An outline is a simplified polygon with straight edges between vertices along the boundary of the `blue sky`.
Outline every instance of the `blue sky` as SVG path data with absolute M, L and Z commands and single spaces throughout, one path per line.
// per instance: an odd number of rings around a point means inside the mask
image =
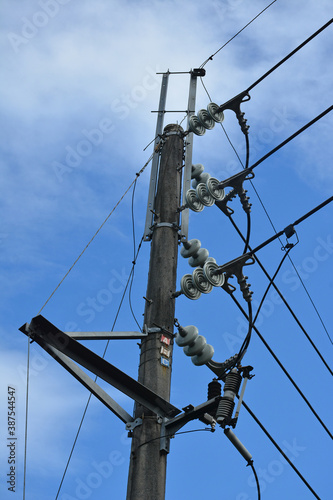
M 5 485 L 7 466 L 7 385 L 15 385 L 17 397 L 18 457 L 17 497 L 22 498 L 27 340 L 17 328 L 34 317 L 152 153 L 152 146 L 142 151 L 154 137 L 161 78 L 156 72 L 187 71 L 199 66 L 269 3 L 265 1 L 108 1 L 43 0 L 27 2 L 3 1 L 1 8 L 2 100 L 1 169 L 1 202 L 0 256 L 2 265 L 1 334 L 0 490 L 2 499 L 13 498 Z M 103 331 L 111 328 L 134 258 L 130 191 L 41 313 L 62 330 Z M 251 91 L 251 100 L 241 105 L 250 126 L 250 165 L 331 105 L 332 68 L 332 30 L 331 26 Z M 54 500 L 89 393 L 36 345 L 31 344 L 26 500 Z M 255 334 L 243 362 L 253 366 L 255 377 L 248 383 L 244 400 L 322 499 L 330 498 L 333 484 L 329 459 L 332 452 L 330 438 Z M 204 82 L 214 102 L 221 104 L 241 92 L 332 17 L 331 1 L 293 3 L 279 0 L 206 64 Z M 331 123 L 330 113 L 255 169 L 254 185 L 278 232 L 332 195 L 333 189 Z M 219 429 L 214 433 L 203 432 L 181 435 L 172 440 L 168 459 L 167 500 L 211 495 L 232 500 L 257 499 L 251 470 Z M 130 445 L 123 423 L 92 398 L 59 498 L 63 500 L 80 499 L 125 498 Z M 256 325 L 328 428 L 332 431 L 331 376 L 285 307 L 270 290 Z M 290 254 L 332 339 L 331 301 L 333 285 L 332 204 L 297 226 L 299 243 Z M 194 324 L 215 348 L 214 360 L 223 361 L 238 350 L 244 336 L 244 319 L 225 292 L 216 289 L 194 303 L 182 295 L 176 301 L 176 317 L 183 326 Z M 242 408 L 235 432 L 251 453 L 262 485 L 262 499 L 314 498 L 246 411 Z M 198 238 L 220 265 L 242 254 L 243 242 L 216 206 L 197 214 L 190 213 L 189 238 Z M 329 365 L 333 366 L 332 345 L 290 262 L 286 260 L 275 282 Z M 204 402 L 213 373 L 206 367 L 195 367 L 178 346 L 174 349 L 171 402 L 179 408 Z M 241 170 L 237 159 L 219 126 L 194 140 L 193 163 L 203 163 L 207 172 L 221 180 Z M 139 356 L 137 341 L 112 341 L 105 358 L 136 379 Z M 144 308 L 150 245 L 145 242 L 139 255 L 132 292 L 133 307 L 140 322 Z M 252 248 L 273 235 L 273 230 L 252 187 L 246 185 L 252 204 Z M 140 241 L 144 228 L 150 166 L 137 182 L 134 205 L 136 241 Z M 189 79 L 188 74 L 170 76 L 167 110 L 186 110 Z M 255 311 L 268 282 L 256 264 L 248 268 Z M 275 241 L 258 254 L 271 276 L 282 258 L 281 244 Z M 245 141 L 232 112 L 226 112 L 224 126 L 243 160 Z M 126 298 L 116 325 L 115 330 L 137 330 Z M 131 413 L 133 402 L 101 381 L 101 386 Z M 239 228 L 246 230 L 246 216 L 235 199 L 232 205 Z M 196 109 L 205 108 L 210 101 L 199 82 Z M 178 277 L 191 271 L 186 261 L 179 256 Z M 182 121 L 184 113 L 166 114 L 165 124 Z M 104 341 L 89 342 L 89 348 L 102 355 Z M 193 422 L 182 430 L 204 428 L 200 422 Z

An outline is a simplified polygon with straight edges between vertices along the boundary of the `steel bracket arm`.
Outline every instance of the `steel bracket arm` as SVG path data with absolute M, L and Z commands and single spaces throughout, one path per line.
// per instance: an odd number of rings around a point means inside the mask
M 46 350 L 50 347 L 62 353 L 78 363 L 128 396 L 161 417 L 173 417 L 181 412 L 180 410 L 134 379 L 111 364 L 70 337 L 56 327 L 41 315 L 32 319 L 30 325 L 26 324 L 19 329 Z
M 171 419 L 163 418 L 161 429 L 160 450 L 169 453 L 169 442 L 171 437 L 173 437 L 176 432 L 189 422 L 195 419 L 198 419 L 204 423 L 212 425 L 213 422 L 216 423 L 214 417 L 210 416 L 216 414 L 217 408 L 222 397 L 218 396 L 207 401 L 196 407 L 189 405 L 183 409 L 185 412 Z M 212 426 L 212 431 L 214 430 L 214 426 Z

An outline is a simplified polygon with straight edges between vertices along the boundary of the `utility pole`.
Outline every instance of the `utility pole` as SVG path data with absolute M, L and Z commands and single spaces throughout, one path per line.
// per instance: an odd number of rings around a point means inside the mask
M 170 393 L 175 302 L 172 297 L 176 287 L 176 280 L 179 234 L 179 207 L 181 203 L 181 182 L 184 151 L 184 130 L 178 125 L 171 124 L 164 128 L 157 189 L 155 201 L 149 270 L 144 318 L 144 324 L 153 332 L 141 341 L 141 349 L 138 381 L 166 400 L 170 401 Z M 127 500 L 164 500 L 165 494 L 167 453 L 160 451 L 161 420 L 157 415 L 140 404 L 135 404 L 135 419 L 142 419 L 142 423 L 133 429 L 127 495 Z

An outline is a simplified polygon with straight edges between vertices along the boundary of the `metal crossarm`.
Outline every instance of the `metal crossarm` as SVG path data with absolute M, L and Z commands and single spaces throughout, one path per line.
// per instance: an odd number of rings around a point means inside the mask
M 180 410 L 159 396 L 155 393 L 120 370 L 64 333 L 42 316 L 40 315 L 32 319 L 30 325 L 26 324 L 19 329 L 46 350 L 51 347 L 62 353 L 78 363 L 125 394 L 155 413 L 159 416 L 164 417 L 172 417 L 180 413 Z

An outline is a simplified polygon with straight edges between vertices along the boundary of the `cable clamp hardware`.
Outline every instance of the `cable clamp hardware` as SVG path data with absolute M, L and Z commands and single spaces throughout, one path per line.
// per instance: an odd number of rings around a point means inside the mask
M 249 290 L 250 285 L 246 281 L 248 277 L 243 275 L 243 267 L 245 266 L 254 264 L 255 260 L 251 253 L 247 253 L 223 265 L 218 267 L 212 274 L 220 274 L 225 273 L 225 283 L 227 282 L 229 277 L 235 275 L 243 295 L 243 298 L 248 302 L 252 301 L 252 296 L 253 292 Z M 226 287 L 224 283 L 222 286 L 228 293 L 232 293 L 229 288 L 229 283 Z
M 251 98 L 247 90 L 242 92 L 230 100 L 220 106 L 218 110 L 223 112 L 224 110 L 229 109 L 235 112 L 237 118 L 242 131 L 247 136 L 249 127 L 246 123 L 248 121 L 244 118 L 244 114 L 240 108 L 241 103 L 249 101 Z
M 251 169 L 245 169 L 240 172 L 223 181 L 219 182 L 218 187 L 219 189 L 223 189 L 226 187 L 230 187 L 233 189 L 228 193 L 226 194 L 223 200 L 219 200 L 215 202 L 216 206 L 222 210 L 226 215 L 231 215 L 235 212 L 233 210 L 226 206 L 226 203 L 236 196 L 238 194 L 244 210 L 246 213 L 250 213 L 251 209 L 251 203 L 249 203 L 249 198 L 246 194 L 248 190 L 244 190 L 243 183 L 246 180 L 252 180 L 255 175 Z

